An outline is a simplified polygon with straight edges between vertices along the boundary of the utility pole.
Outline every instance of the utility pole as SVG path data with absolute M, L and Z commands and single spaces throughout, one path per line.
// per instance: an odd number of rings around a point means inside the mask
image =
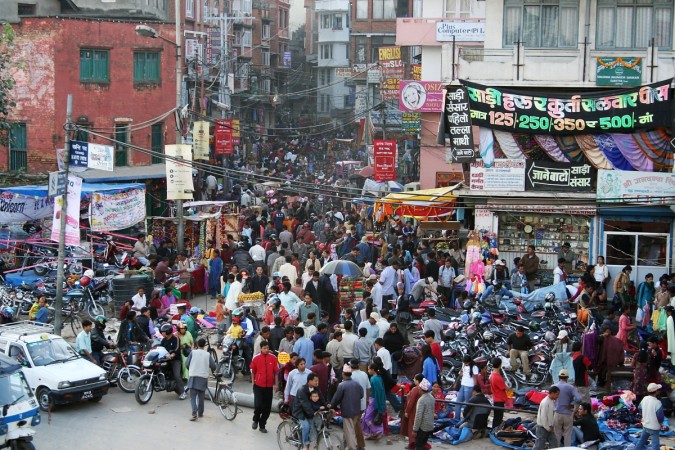
M 65 133 L 65 167 L 66 177 L 65 190 L 62 196 L 60 223 L 59 241 L 58 246 L 58 260 L 56 284 L 55 312 L 54 323 L 54 333 L 61 336 L 62 322 L 63 286 L 65 275 L 65 245 L 66 223 L 69 183 L 69 173 L 70 135 L 72 124 L 72 95 L 68 93 L 67 98 L 66 116 Z
M 181 17 L 181 0 L 175 0 L 175 35 L 176 57 L 176 107 L 179 119 L 180 118 L 182 99 L 182 56 Z M 183 199 L 175 200 L 176 209 L 177 229 L 176 249 L 178 253 L 184 251 L 185 221 L 184 223 Z M 176 145 L 182 144 L 182 119 L 177 124 L 175 141 Z

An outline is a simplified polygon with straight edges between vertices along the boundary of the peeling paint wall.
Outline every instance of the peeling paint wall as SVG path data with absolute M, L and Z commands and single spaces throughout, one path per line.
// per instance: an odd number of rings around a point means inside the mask
M 12 96 L 17 105 L 9 120 L 27 123 L 28 161 L 28 173 L 36 173 L 56 170 L 56 148 L 63 148 L 67 94 L 73 94 L 73 120 L 85 115 L 92 128 L 109 137 L 113 137 L 116 120 L 129 118 L 131 128 L 151 120 L 171 110 L 175 105 L 175 48 L 168 43 L 139 36 L 135 33 L 136 22 L 51 18 L 24 18 L 15 28 L 17 37 L 14 58 L 18 66 L 13 72 L 16 82 Z M 109 83 L 103 84 L 80 83 L 80 51 L 83 47 L 109 50 Z M 160 83 L 155 85 L 136 86 L 133 80 L 134 54 L 136 50 L 160 51 Z M 129 132 L 129 143 L 145 148 L 151 148 L 152 141 L 150 126 Z M 130 150 L 127 157 L 129 166 L 150 164 L 150 155 Z M 164 143 L 174 143 L 173 115 L 163 119 Z M 162 36 L 174 40 L 174 26 L 160 24 L 155 27 Z M 8 149 L 0 146 L 0 171 L 8 168 Z M 89 141 L 109 145 L 109 141 L 99 137 Z

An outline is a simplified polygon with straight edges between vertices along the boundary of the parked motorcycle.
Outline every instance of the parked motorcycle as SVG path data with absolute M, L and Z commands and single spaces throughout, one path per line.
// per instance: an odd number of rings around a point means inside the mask
M 164 391 L 170 392 L 175 390 L 176 386 L 176 380 L 174 379 L 170 364 L 170 360 L 166 359 L 168 355 L 168 351 L 162 346 L 153 349 L 147 354 L 142 364 L 144 373 L 139 379 L 135 389 L 135 399 L 140 404 L 146 404 L 151 400 L 152 396 L 155 391 L 159 392 Z
M 116 382 L 122 391 L 126 393 L 131 393 L 135 392 L 136 387 L 142 375 L 141 369 L 135 364 L 127 364 L 127 354 L 118 351 L 104 352 L 101 362 L 102 367 L 107 373 L 109 382 Z M 138 355 L 133 355 L 131 363 L 135 363 Z

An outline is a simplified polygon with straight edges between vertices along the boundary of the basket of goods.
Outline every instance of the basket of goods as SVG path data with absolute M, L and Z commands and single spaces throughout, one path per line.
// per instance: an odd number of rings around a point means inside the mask
M 265 297 L 263 293 L 259 292 L 255 292 L 253 293 L 249 293 L 245 294 L 243 293 L 238 296 L 238 299 L 239 303 L 246 303 L 263 302 Z

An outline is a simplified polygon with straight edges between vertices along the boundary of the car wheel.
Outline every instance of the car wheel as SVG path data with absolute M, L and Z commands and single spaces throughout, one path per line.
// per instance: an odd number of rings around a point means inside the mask
M 49 410 L 53 403 L 51 397 L 51 391 L 45 387 L 40 387 L 36 392 L 36 396 L 39 406 L 42 411 L 49 411 Z

